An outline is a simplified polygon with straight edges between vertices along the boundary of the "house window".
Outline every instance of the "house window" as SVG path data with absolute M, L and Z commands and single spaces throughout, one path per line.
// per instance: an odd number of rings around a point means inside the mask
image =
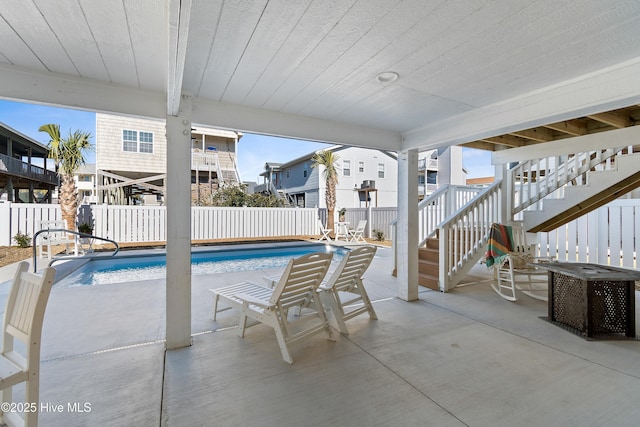
M 424 185 L 425 183 L 425 176 L 423 175 L 419 175 L 418 178 L 418 184 L 420 185 Z
M 427 171 L 427 183 L 430 184 L 437 184 L 437 171 Z
M 153 134 L 149 132 L 142 132 L 142 130 L 139 134 L 139 151 L 145 153 L 153 153 Z
M 303 177 L 305 177 L 305 179 L 308 175 L 308 164 L 309 163 L 305 162 L 303 168 L 304 166 L 303 173 Z
M 364 173 L 364 163 L 363 161 L 359 161 L 358 164 L 358 172 L 360 173 Z
M 378 178 L 384 178 L 385 176 L 385 167 L 384 163 L 378 163 Z
M 289 178 L 290 176 L 290 169 L 287 169 L 286 172 L 286 178 Z
M 350 160 L 343 160 L 343 176 L 349 176 L 351 175 L 350 164 Z
M 153 133 L 140 131 L 140 132 L 132 130 L 123 130 L 123 151 L 130 152 L 153 153 Z
M 137 132 L 130 130 L 123 130 L 123 151 L 132 152 L 137 152 Z

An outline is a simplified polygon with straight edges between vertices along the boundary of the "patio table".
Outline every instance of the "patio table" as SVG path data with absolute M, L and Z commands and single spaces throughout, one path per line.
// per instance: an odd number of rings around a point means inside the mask
M 350 222 L 340 221 L 336 223 L 336 232 L 335 239 L 336 241 L 340 239 L 340 238 L 344 238 L 345 242 L 350 240 L 349 227 Z

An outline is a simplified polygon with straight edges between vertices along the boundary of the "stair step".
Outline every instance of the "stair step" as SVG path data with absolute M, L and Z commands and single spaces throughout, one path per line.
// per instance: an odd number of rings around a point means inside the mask
M 419 253 L 419 259 L 422 260 L 429 261 L 437 263 L 439 262 L 439 252 L 437 249 L 425 248 L 419 248 L 418 255 Z
M 434 237 L 432 238 L 428 238 L 426 242 L 426 248 L 438 250 L 436 249 L 439 249 L 439 239 Z
M 439 265 L 440 264 L 429 261 L 423 260 L 419 260 L 418 267 L 419 274 L 420 273 L 429 274 L 438 277 L 439 273 Z
M 418 277 L 418 284 L 421 286 L 434 290 L 439 291 L 439 287 L 438 278 L 439 277 L 426 274 L 419 274 Z

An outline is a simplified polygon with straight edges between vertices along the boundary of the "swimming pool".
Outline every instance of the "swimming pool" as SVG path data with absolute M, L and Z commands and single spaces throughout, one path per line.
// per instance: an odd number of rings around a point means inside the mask
M 192 275 L 201 275 L 285 267 L 290 259 L 314 252 L 334 252 L 333 261 L 341 260 L 347 249 L 324 244 L 300 244 L 292 245 L 271 244 L 267 245 L 245 245 L 233 247 L 228 246 L 217 248 L 193 248 L 191 256 L 192 264 Z M 55 286 L 66 287 L 91 286 L 158 279 L 163 279 L 166 275 L 166 259 L 164 254 L 129 254 L 123 251 L 121 256 L 100 260 L 92 260 L 60 280 Z

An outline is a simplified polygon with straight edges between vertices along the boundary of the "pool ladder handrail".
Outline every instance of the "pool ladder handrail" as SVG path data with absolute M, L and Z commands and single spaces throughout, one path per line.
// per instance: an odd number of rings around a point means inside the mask
M 50 228 L 46 229 L 43 229 L 35 233 L 33 237 L 33 249 L 32 253 L 33 259 L 33 268 L 35 273 L 37 268 L 36 243 L 38 237 L 41 233 L 52 232 L 64 232 L 78 236 L 78 238 L 88 238 L 102 240 L 114 244 L 116 248 L 112 254 L 108 256 L 99 255 L 79 256 L 68 256 L 56 257 L 51 260 L 48 265 L 50 268 L 56 261 L 75 259 L 91 259 L 113 257 L 119 252 L 119 246 L 117 242 L 113 240 L 72 230 L 59 228 Z

